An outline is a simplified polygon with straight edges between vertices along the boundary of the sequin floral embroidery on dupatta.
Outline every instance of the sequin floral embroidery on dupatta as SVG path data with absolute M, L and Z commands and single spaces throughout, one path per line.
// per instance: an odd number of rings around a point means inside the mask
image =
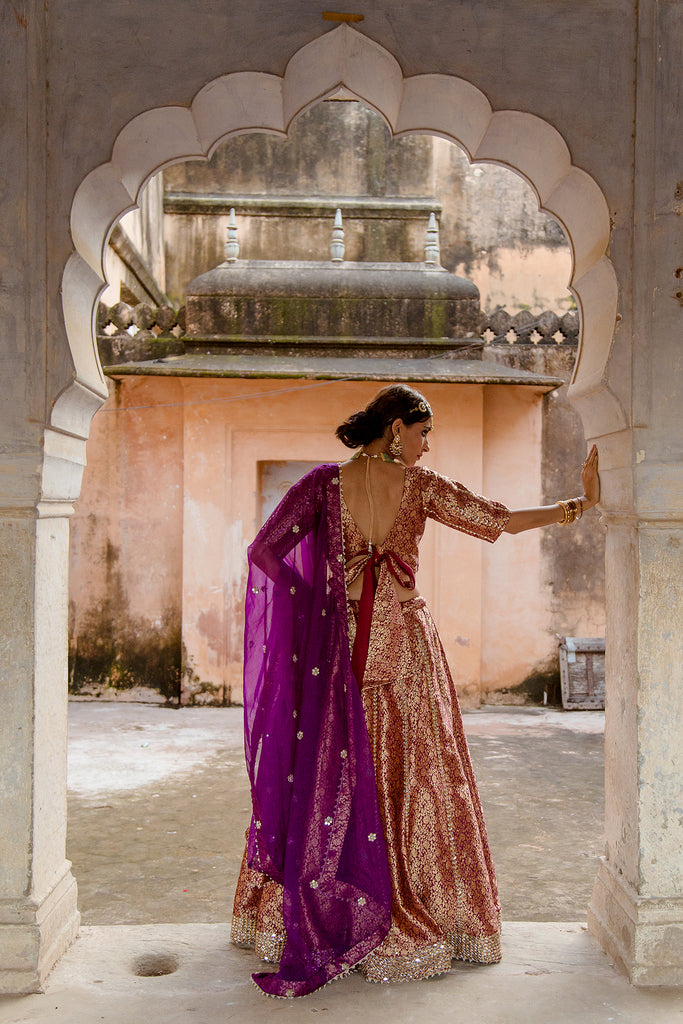
M 252 790 L 253 818 L 248 841 L 248 865 L 284 886 L 283 914 L 286 937 L 278 972 L 254 975 L 255 982 L 267 995 L 303 996 L 345 972 L 380 943 L 390 926 L 391 888 L 376 792 L 373 764 L 361 700 L 350 666 L 338 466 L 326 464 L 311 472 L 290 490 L 249 548 L 249 574 L 246 606 L 244 678 L 246 760 Z M 367 835 L 374 834 L 378 840 L 369 844 Z

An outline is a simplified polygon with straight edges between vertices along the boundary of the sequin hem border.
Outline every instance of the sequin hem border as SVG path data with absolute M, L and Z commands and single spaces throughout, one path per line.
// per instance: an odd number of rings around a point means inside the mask
M 452 953 L 449 942 L 439 942 L 414 954 L 387 956 L 370 953 L 358 966 L 359 972 L 370 982 L 383 984 L 422 980 L 437 974 L 446 973 L 451 969 Z
M 437 943 L 417 953 L 394 956 L 383 956 L 372 952 L 358 965 L 358 969 L 369 982 L 388 983 L 423 979 L 449 970 L 452 959 L 491 965 L 502 960 L 500 932 L 487 936 L 476 936 L 459 933 L 446 933 L 444 942 Z M 231 927 L 231 942 L 238 947 L 254 949 L 260 959 L 268 963 L 278 963 L 281 958 L 286 935 L 258 930 L 256 917 L 243 917 L 233 916 Z
M 369 981 L 377 983 L 398 983 L 406 981 L 419 981 L 435 975 L 449 972 L 453 959 L 491 965 L 501 960 L 500 932 L 486 937 L 455 933 L 448 933 L 443 941 L 427 947 L 413 954 L 386 956 L 372 952 L 358 966 L 358 970 Z
M 231 926 L 231 942 L 241 948 L 254 949 L 257 956 L 263 961 L 269 963 L 278 963 L 281 959 L 286 937 L 282 934 L 258 930 L 256 917 L 243 917 L 233 916 Z
M 502 959 L 500 931 L 489 936 L 475 936 L 462 933 L 447 933 L 446 938 L 452 954 L 455 959 L 485 964 L 496 963 Z

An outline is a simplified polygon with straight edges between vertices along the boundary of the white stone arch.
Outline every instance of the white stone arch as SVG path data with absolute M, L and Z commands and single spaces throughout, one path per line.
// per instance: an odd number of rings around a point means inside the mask
M 207 84 L 188 106 L 168 106 L 141 113 L 119 132 L 109 161 L 94 169 L 79 186 L 70 214 L 74 248 L 62 276 L 63 310 L 73 367 L 73 380 L 56 397 L 44 438 L 42 484 L 35 507 L 39 450 L 12 452 L 26 468 L 18 491 L 8 475 L 8 515 L 3 548 L 15 552 L 3 639 L 11 638 L 13 685 L 7 688 L 6 718 L 24 724 L 9 731 L 4 761 L 12 766 L 6 872 L 9 891 L 0 928 L 0 992 L 34 991 L 75 935 L 78 924 L 74 884 L 64 850 L 65 815 L 67 515 L 78 493 L 89 421 L 108 393 L 95 344 L 94 311 L 105 282 L 103 260 L 110 230 L 123 213 L 135 206 L 142 185 L 159 169 L 176 161 L 207 157 L 223 138 L 252 130 L 286 134 L 294 117 L 342 86 L 378 111 L 395 134 L 430 132 L 457 143 L 474 160 L 499 162 L 524 176 L 535 190 L 540 204 L 564 226 L 572 251 L 571 287 L 582 313 L 582 338 L 571 390 L 589 438 L 610 434 L 601 450 L 610 471 L 607 490 L 608 692 L 606 743 L 606 856 L 600 868 L 589 915 L 589 928 L 638 985 L 682 984 L 683 898 L 675 868 L 680 850 L 677 779 L 661 770 L 679 747 L 680 713 L 671 681 L 675 668 L 673 641 L 679 634 L 679 609 L 672 597 L 681 591 L 677 555 L 681 545 L 681 519 L 674 474 L 681 468 L 670 440 L 676 426 L 675 390 L 652 412 L 655 382 L 675 373 L 674 342 L 655 333 L 676 330 L 661 272 L 674 248 L 676 205 L 651 206 L 652 181 L 674 181 L 662 100 L 674 96 L 676 81 L 657 70 L 660 51 L 649 25 L 637 29 L 639 65 L 634 86 L 636 141 L 643 158 L 630 173 L 636 188 L 624 237 L 633 241 L 633 264 L 644 276 L 634 296 L 634 321 L 621 345 L 635 375 L 653 365 L 652 378 L 633 387 L 628 376 L 621 383 L 639 429 L 633 437 L 624 410 L 609 386 L 607 368 L 616 316 L 617 284 L 608 252 L 610 228 L 607 204 L 596 182 L 574 164 L 559 131 L 541 119 L 521 111 L 493 111 L 483 91 L 452 75 L 428 74 L 405 78 L 391 53 L 344 25 L 298 50 L 281 76 L 256 72 L 228 74 Z M 29 109 L 38 94 L 28 89 L 23 109 Z M 49 381 L 56 368 L 40 360 Z M 642 244 L 642 234 L 657 236 L 651 246 Z M 32 205 L 35 188 L 22 191 Z M 653 456 L 640 445 L 652 442 Z M 38 369 L 27 362 L 27 376 Z
M 393 135 L 433 133 L 460 146 L 472 161 L 498 162 L 524 177 L 536 193 L 540 207 L 563 225 L 572 252 L 572 272 L 568 285 L 581 312 L 581 337 L 570 395 L 580 411 L 588 438 L 623 429 L 627 424 L 622 407 L 605 380 L 617 309 L 617 281 L 607 253 L 611 223 L 605 197 L 595 181 L 584 171 L 572 164 L 569 150 L 558 130 L 535 115 L 519 111 L 493 111 L 485 95 L 471 83 L 450 75 L 426 74 L 405 78 L 396 59 L 384 48 L 345 24 L 305 45 L 290 59 L 283 76 L 256 72 L 237 72 L 220 77 L 202 88 L 188 107 L 168 106 L 145 111 L 129 122 L 116 137 L 110 160 L 89 173 L 76 192 L 71 211 L 71 228 L 75 251 L 66 264 L 62 284 L 64 320 L 74 366 L 74 379 L 53 405 L 50 425 L 78 437 L 86 438 L 90 419 L 106 396 L 106 384 L 97 353 L 94 320 L 97 301 L 106 283 L 104 260 L 109 234 L 120 217 L 136 205 L 140 191 L 153 174 L 174 162 L 209 157 L 217 145 L 229 136 L 258 130 L 285 136 L 295 118 L 342 86 L 383 116 Z

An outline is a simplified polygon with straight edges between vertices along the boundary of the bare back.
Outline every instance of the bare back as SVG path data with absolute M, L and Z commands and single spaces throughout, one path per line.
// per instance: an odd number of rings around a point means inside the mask
M 405 469 L 396 463 L 386 463 L 378 459 L 361 458 L 346 462 L 341 466 L 342 485 L 345 504 L 362 534 L 375 545 L 382 545 L 393 525 L 399 510 L 403 494 Z M 372 497 L 372 510 L 367 493 L 367 485 L 369 485 Z

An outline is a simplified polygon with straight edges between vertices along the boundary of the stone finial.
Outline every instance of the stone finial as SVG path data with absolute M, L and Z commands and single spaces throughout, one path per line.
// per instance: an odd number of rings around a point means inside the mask
M 428 227 L 426 232 L 425 249 L 425 264 L 439 265 L 440 261 L 440 250 L 438 226 L 436 221 L 435 212 L 430 212 Z
M 334 226 L 332 232 L 332 238 L 330 246 L 330 253 L 332 262 L 340 262 L 344 260 L 345 247 L 344 238 L 344 230 L 342 224 L 342 218 L 341 209 L 337 208 L 335 215 Z
M 235 208 L 230 209 L 227 233 L 227 240 L 224 246 L 224 254 L 226 262 L 234 262 L 238 260 L 239 256 L 239 243 L 237 237 L 237 228 L 235 216 Z

